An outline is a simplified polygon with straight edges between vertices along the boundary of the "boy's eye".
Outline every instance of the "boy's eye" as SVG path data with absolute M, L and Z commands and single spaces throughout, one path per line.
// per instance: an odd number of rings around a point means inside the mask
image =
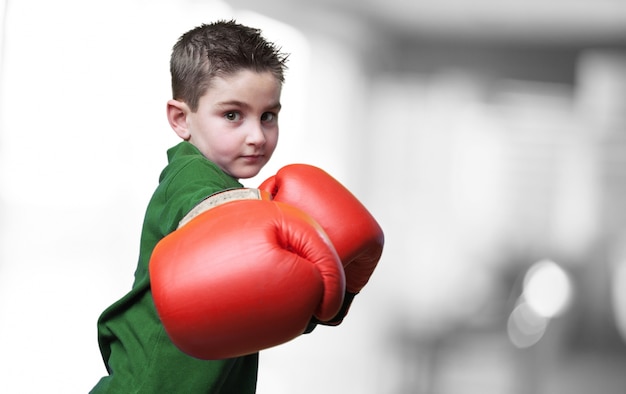
M 270 122 L 275 120 L 276 118 L 276 114 L 269 112 L 264 112 L 261 117 L 261 121 L 266 122 Z
M 224 117 L 229 121 L 236 121 L 240 120 L 241 116 L 238 112 L 232 111 L 224 114 Z

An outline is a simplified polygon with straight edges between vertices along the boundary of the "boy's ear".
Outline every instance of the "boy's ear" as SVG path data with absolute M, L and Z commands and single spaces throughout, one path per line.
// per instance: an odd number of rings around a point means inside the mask
M 177 135 L 184 140 L 187 141 L 191 136 L 188 126 L 187 119 L 187 115 L 191 112 L 189 108 L 186 103 L 176 100 L 172 99 L 167 102 L 167 115 L 168 121 L 170 125 Z

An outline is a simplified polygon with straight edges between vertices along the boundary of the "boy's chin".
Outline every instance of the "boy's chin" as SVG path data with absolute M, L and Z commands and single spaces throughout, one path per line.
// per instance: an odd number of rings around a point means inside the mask
M 245 169 L 241 169 L 236 171 L 231 172 L 229 175 L 236 179 L 247 179 L 252 178 L 259 174 L 261 168 L 249 168 Z

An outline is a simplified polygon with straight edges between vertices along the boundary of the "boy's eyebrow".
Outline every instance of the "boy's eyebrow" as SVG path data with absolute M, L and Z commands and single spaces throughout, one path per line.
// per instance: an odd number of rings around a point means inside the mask
M 224 101 L 216 103 L 216 105 L 220 107 L 224 107 L 235 106 L 247 109 L 251 108 L 250 107 L 250 105 L 245 102 L 244 102 L 237 100 L 227 100 L 229 101 Z M 267 107 L 271 109 L 279 110 L 282 108 L 282 104 L 280 102 L 276 102 L 272 104 Z

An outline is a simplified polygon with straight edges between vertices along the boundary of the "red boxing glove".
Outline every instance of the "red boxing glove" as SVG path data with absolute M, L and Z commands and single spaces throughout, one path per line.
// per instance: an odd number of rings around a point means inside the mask
M 311 217 L 296 208 L 281 203 L 264 200 L 241 200 L 228 202 L 198 213 L 191 220 L 159 242 L 153 252 L 150 263 L 150 274 L 153 297 L 158 314 L 171 340 L 182 351 L 199 359 L 224 359 L 249 354 L 289 341 L 303 333 L 312 315 L 322 320 L 329 319 L 337 313 L 342 304 L 345 288 L 345 279 L 340 260 L 323 230 Z
M 269 178 L 260 185 L 260 189 L 270 193 L 274 200 L 292 205 L 311 215 L 325 230 L 334 246 L 343 264 L 346 278 L 346 298 L 340 314 L 325 324 L 335 325 L 340 323 L 347 312 L 352 299 L 367 283 L 381 257 L 384 243 L 384 236 L 381 228 L 374 218 L 352 193 L 326 172 L 314 166 L 299 164 L 282 167 L 277 174 Z

